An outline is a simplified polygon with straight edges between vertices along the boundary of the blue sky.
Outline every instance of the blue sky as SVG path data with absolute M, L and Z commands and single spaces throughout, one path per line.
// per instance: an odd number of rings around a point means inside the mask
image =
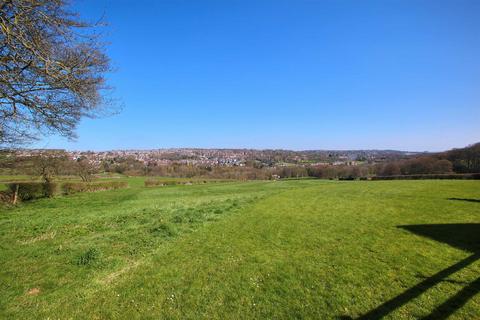
M 82 150 L 141 149 L 173 147 L 320 149 L 397 149 L 417 151 L 435 151 L 464 146 L 480 140 L 480 18 L 480 1 L 402 0 L 357 1 L 281 0 L 166 0 L 150 1 L 94 0 L 74 0 L 74 7 L 87 19 L 96 20 L 104 14 L 109 25 L 103 31 L 109 44 L 107 52 L 116 71 L 108 76 L 124 106 L 120 114 L 107 118 L 81 120 L 76 142 L 51 135 L 37 143 L 36 147 L 61 148 Z

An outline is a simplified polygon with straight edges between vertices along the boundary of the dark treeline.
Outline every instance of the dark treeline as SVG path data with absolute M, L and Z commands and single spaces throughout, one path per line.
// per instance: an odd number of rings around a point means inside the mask
M 480 173 L 480 143 L 478 143 L 468 147 L 460 149 L 455 149 L 445 152 L 403 160 L 389 162 L 382 165 L 378 165 L 375 171 L 376 175 L 382 176 L 405 175 L 431 174 L 454 173 Z
M 454 149 L 439 155 L 438 157 L 442 159 L 446 159 L 452 162 L 453 167 L 453 171 L 459 173 L 480 173 L 480 142 L 469 147 L 460 149 Z

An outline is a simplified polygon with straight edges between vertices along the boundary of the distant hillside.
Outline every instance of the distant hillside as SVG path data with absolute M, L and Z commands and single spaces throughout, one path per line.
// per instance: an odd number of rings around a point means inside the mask
M 454 149 L 437 155 L 440 159 L 446 159 L 452 162 L 453 170 L 458 173 L 480 173 L 480 143 L 476 143 L 467 147 L 458 149 Z
M 345 164 L 354 161 L 373 163 L 404 159 L 413 156 L 418 156 L 420 153 L 390 150 L 307 150 L 303 151 L 281 150 L 229 149 L 179 148 L 174 149 L 131 150 L 87 151 L 48 150 L 40 149 L 23 149 L 11 151 L 18 156 L 27 157 L 46 154 L 66 154 L 72 159 L 86 158 L 93 162 L 99 164 L 105 161 L 115 163 L 122 159 L 129 158 L 147 164 L 164 165 L 174 163 L 180 163 L 207 166 L 238 166 L 242 165 L 251 166 L 273 166 L 287 164 L 303 165 L 308 164 Z

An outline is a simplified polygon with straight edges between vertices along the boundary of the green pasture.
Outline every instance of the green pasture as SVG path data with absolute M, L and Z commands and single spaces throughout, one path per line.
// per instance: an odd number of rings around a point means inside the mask
M 0 209 L 0 319 L 364 319 L 480 319 L 480 181 L 343 181 L 301 180 L 257 182 L 233 182 L 144 188 L 142 178 L 129 178 L 129 189 L 63 196 L 23 203 L 15 207 Z

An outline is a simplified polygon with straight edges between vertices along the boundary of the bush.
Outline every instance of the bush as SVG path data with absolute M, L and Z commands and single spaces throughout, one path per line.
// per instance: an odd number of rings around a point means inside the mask
M 12 193 L 8 190 L 4 191 L 0 191 L 0 203 L 5 204 L 11 204 L 12 202 Z
M 145 187 L 161 186 L 164 186 L 165 185 L 162 181 L 156 180 L 146 180 L 144 181 Z
M 355 177 L 351 176 L 346 176 L 342 177 L 339 177 L 338 180 L 343 181 L 352 181 L 356 179 Z
M 58 187 L 56 183 L 46 182 L 16 182 L 14 183 L 9 183 L 7 186 L 9 190 L 12 194 L 16 193 L 18 187 L 17 199 L 23 201 L 36 199 L 41 198 L 54 196 L 57 191 L 57 187 Z
M 105 182 L 87 183 L 83 182 L 71 183 L 64 183 L 62 186 L 62 192 L 67 195 L 82 192 L 91 192 L 111 190 L 119 189 L 128 187 L 128 183 L 123 181 L 113 181 L 109 182 Z
M 44 191 L 45 197 L 53 197 L 58 191 L 58 186 L 56 183 L 48 182 L 46 183 L 44 183 Z

